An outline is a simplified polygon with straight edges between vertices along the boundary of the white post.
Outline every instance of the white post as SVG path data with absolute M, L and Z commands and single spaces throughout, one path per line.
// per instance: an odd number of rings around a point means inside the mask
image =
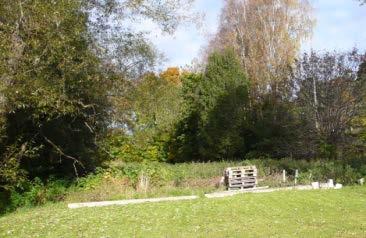
M 298 170 L 297 168 L 295 171 L 295 185 L 297 185 L 297 179 L 299 175 Z
M 283 181 L 285 184 L 286 180 L 286 172 L 287 171 L 283 170 Z
M 328 179 L 328 188 L 334 188 L 334 180 L 332 179 Z

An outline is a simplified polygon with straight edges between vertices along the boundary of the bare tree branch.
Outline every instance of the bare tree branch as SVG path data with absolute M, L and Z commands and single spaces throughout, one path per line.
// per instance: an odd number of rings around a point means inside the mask
M 79 164 L 82 168 L 86 169 L 85 168 L 83 164 L 83 163 L 74 157 L 66 154 L 62 151 L 60 147 L 58 146 L 45 136 L 43 136 L 46 141 L 53 147 L 57 150 L 58 153 L 68 159 L 73 160 L 73 164 L 74 170 L 76 176 L 79 177 L 78 170 L 77 172 L 76 164 Z

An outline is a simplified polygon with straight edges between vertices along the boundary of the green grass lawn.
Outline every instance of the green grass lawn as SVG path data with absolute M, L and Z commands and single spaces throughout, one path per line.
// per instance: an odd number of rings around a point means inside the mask
M 38 208 L 28 209 L 22 209 L 0 218 L 0 237 L 142 237 L 358 237 L 366 237 L 366 187 L 352 187 L 339 190 L 297 191 L 289 191 L 260 194 L 244 194 L 226 198 L 211 199 L 201 198 L 197 200 L 108 207 L 98 208 L 88 208 L 69 210 L 65 203 L 53 204 Z

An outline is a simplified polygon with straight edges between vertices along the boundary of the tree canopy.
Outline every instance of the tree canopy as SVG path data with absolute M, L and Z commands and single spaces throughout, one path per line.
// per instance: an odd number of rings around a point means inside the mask
M 17 185 L 22 179 L 38 177 L 45 178 L 52 176 L 79 176 L 93 169 L 105 157 L 101 143 L 111 125 L 124 125 L 132 120 L 130 91 L 134 86 L 133 80 L 137 79 L 155 66 L 158 54 L 146 37 L 146 33 L 134 30 L 129 24 L 136 21 L 151 21 L 158 25 L 163 32 L 172 33 L 181 22 L 193 20 L 189 6 L 192 2 L 188 0 L 142 1 L 129 0 L 125 1 L 87 1 L 81 0 L 47 1 L 36 0 L 28 1 L 17 0 L 0 5 L 0 90 L 1 101 L 0 116 L 1 126 L 0 149 L 0 187 L 5 188 Z
M 212 160 L 226 158 L 234 158 L 245 151 L 244 131 L 241 130 L 246 121 L 246 116 L 248 101 L 248 81 L 245 74 L 240 67 L 240 63 L 233 50 L 228 49 L 221 53 L 213 53 L 209 58 L 205 71 L 203 75 L 186 75 L 183 80 L 184 100 L 187 102 L 185 116 L 179 124 L 175 136 L 176 150 L 178 151 L 177 160 Z

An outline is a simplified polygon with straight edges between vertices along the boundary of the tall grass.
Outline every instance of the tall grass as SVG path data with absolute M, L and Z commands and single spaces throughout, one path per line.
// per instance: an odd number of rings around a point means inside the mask
M 332 178 L 337 182 L 346 185 L 354 184 L 360 178 L 366 176 L 366 161 L 361 159 L 345 161 L 299 160 L 294 160 L 286 158 L 278 160 L 266 158 L 239 161 L 228 161 L 201 163 L 188 163 L 172 164 L 155 162 L 143 163 L 126 163 L 122 161 L 111 161 L 106 167 L 97 169 L 94 173 L 70 183 L 66 183 L 62 181 L 51 181 L 47 183 L 43 183 L 38 180 L 28 184 L 24 190 L 12 192 L 11 199 L 3 207 L 11 210 L 17 207 L 41 205 L 48 202 L 66 201 L 71 202 L 93 201 L 151 197 L 185 195 L 195 194 L 200 195 L 209 192 L 226 189 L 219 183 L 226 167 L 249 165 L 255 165 L 258 169 L 259 186 L 266 186 L 276 187 L 293 185 L 295 170 L 299 170 L 298 184 L 308 184 L 313 181 L 325 181 Z M 146 176 L 148 183 L 144 189 L 139 188 L 141 176 Z M 288 177 L 287 182 L 282 182 L 282 170 L 286 170 Z

